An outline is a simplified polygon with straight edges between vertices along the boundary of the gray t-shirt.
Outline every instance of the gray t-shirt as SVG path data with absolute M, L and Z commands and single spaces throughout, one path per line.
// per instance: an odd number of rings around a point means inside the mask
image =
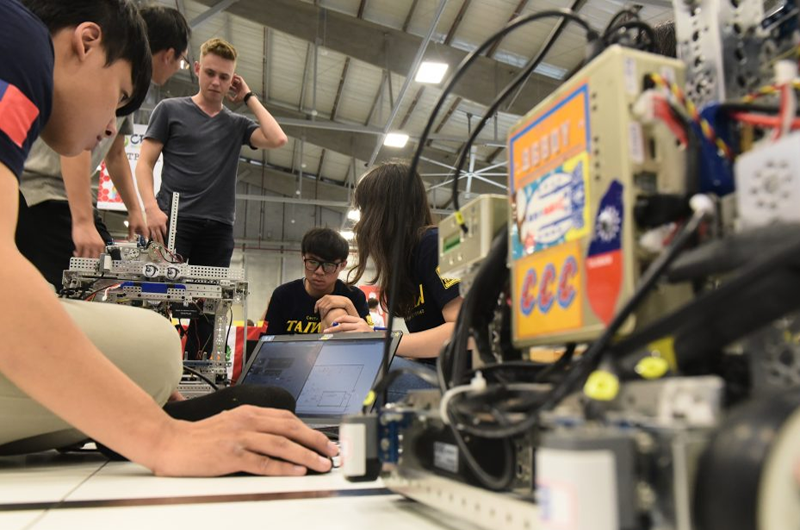
M 34 142 L 20 179 L 20 189 L 29 207 L 51 200 L 58 201 L 68 201 L 61 170 L 60 155 L 51 149 L 40 137 Z M 91 165 L 93 173 L 91 180 L 93 202 L 96 203 L 99 177 L 99 171 L 95 171 L 108 153 L 116 136 L 108 138 L 104 138 L 92 152 Z M 119 135 L 128 135 L 133 134 L 133 126 L 132 115 L 117 118 L 116 124 Z
M 194 218 L 209 219 L 233 225 L 235 216 L 235 188 L 239 157 L 242 145 L 248 144 L 251 136 L 258 126 L 253 120 L 234 113 L 224 107 L 222 111 L 213 117 L 209 116 L 194 103 L 190 97 L 164 99 L 153 110 L 145 137 L 163 143 L 163 152 L 162 184 L 156 198 L 161 209 L 168 213 L 173 192 L 180 192 L 179 213 L 180 218 Z

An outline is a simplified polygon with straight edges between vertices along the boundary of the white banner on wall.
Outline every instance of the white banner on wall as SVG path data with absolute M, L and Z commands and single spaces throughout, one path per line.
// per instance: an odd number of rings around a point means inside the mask
M 126 211 L 126 209 L 119 194 L 113 184 L 106 169 L 104 160 L 99 167 L 100 173 L 98 190 L 97 209 L 107 210 Z M 134 124 L 134 134 L 125 136 L 125 149 L 135 184 L 135 168 L 139 158 L 141 147 L 147 127 L 146 125 Z M 161 173 L 163 160 L 161 155 L 156 163 L 154 170 L 154 184 L 156 192 L 160 188 L 161 180 Z M 137 187 L 136 193 L 141 207 L 144 207 Z

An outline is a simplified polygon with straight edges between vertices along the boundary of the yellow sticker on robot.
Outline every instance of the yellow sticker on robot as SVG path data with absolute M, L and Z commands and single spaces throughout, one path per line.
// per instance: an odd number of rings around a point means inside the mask
M 674 350 L 674 337 L 669 336 L 650 343 L 648 346 L 652 356 L 664 358 L 668 364 L 669 368 L 673 371 L 677 371 L 677 363 Z
M 590 133 L 589 129 L 588 84 L 583 84 L 541 114 L 533 117 L 511 133 L 508 142 L 509 164 L 509 197 L 512 203 L 511 256 L 514 260 L 550 247 L 585 237 L 589 233 L 590 221 L 589 205 L 586 200 L 590 191 Z
M 370 391 L 366 397 L 363 402 L 363 406 L 368 407 L 372 406 L 375 401 L 376 397 L 375 393 L 372 389 Z
M 579 242 L 571 242 L 527 256 L 518 261 L 513 273 L 514 303 L 514 336 L 518 339 L 527 339 L 562 332 L 579 328 L 583 325 L 583 260 Z
M 620 385 L 617 377 L 613 374 L 609 372 L 601 370 L 597 370 L 590 375 L 584 387 L 584 394 L 590 398 L 599 401 L 612 401 L 618 394 Z
M 508 143 L 510 183 L 510 190 L 512 194 L 540 176 L 555 169 L 566 161 L 582 152 L 588 152 L 590 148 L 589 113 L 589 93 L 588 84 L 583 83 L 542 113 L 533 117 L 510 133 Z
M 635 367 L 635 372 L 643 378 L 650 380 L 661 378 L 669 371 L 670 367 L 668 361 L 662 357 L 654 356 L 649 356 L 640 360 Z

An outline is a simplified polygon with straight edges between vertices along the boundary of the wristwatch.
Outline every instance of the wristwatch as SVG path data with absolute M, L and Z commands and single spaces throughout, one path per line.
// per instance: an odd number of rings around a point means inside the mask
M 252 91 L 250 91 L 244 96 L 243 101 L 246 105 L 248 101 L 248 100 L 255 95 Z

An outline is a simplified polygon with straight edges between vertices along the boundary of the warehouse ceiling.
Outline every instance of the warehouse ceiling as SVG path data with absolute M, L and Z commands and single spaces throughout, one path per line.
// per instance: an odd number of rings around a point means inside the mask
M 219 36 L 233 43 L 239 51 L 237 70 L 274 115 L 291 140 L 283 148 L 267 151 L 242 150 L 239 202 L 298 204 L 338 211 L 343 220 L 354 184 L 370 164 L 393 158 L 411 156 L 446 83 L 460 61 L 513 18 L 547 9 L 574 8 L 596 28 L 602 30 L 618 10 L 633 5 L 607 0 L 284 0 L 160 0 L 161 4 L 181 9 L 193 29 L 189 58 L 196 58 L 203 41 Z M 470 156 L 466 172 L 460 176 L 460 190 L 468 195 L 505 192 L 505 137 L 509 128 L 548 94 L 582 61 L 585 49 L 584 29 L 571 23 L 558 35 L 556 18 L 534 22 L 496 42 L 486 52 L 445 100 L 425 147 L 421 172 L 431 192 L 430 197 L 436 208 L 447 208 L 454 163 L 461 147 L 498 92 L 549 45 L 542 63 L 508 104 L 490 118 Z M 154 90 L 139 119 L 144 123 L 151 108 L 162 98 L 193 94 L 198 90 L 193 74 L 187 69 L 175 75 L 164 87 Z M 437 85 L 419 83 L 412 79 L 421 60 L 446 63 L 450 66 L 443 81 Z M 641 19 L 654 25 L 672 18 L 672 8 L 664 0 L 639 2 Z M 402 132 L 411 138 L 403 149 L 382 146 L 385 133 Z M 312 221 L 320 223 L 321 211 Z

